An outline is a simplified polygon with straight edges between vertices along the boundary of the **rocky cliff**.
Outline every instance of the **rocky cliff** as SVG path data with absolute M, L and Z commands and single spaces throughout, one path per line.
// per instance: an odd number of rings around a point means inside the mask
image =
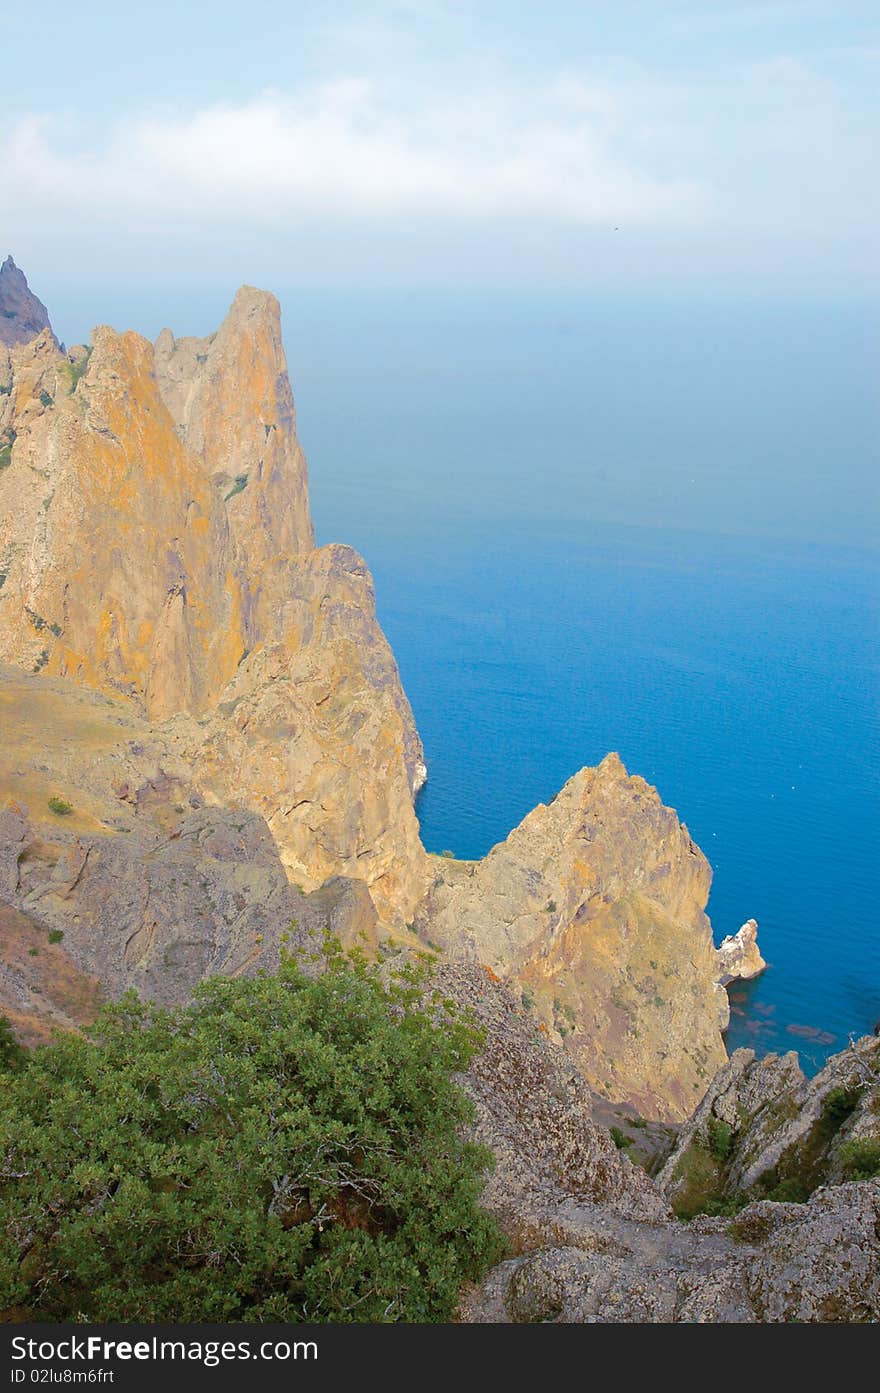
M 573 777 L 548 806 L 540 805 L 479 863 L 460 863 L 436 858 L 433 885 L 417 919 L 425 937 L 439 943 L 449 956 L 484 962 L 502 979 L 515 982 L 545 1031 L 567 1048 L 593 1088 L 609 1098 L 625 1099 L 648 1116 L 679 1120 L 688 1117 L 726 1056 L 721 1033 L 729 1012 L 705 910 L 711 878 L 709 865 L 676 815 L 643 779 L 628 774 L 618 756 L 610 755 L 595 769 L 585 769 Z
M 165 330 L 155 348 L 137 335 L 98 328 L 91 346 L 62 354 L 48 330 L 7 352 L 0 376 L 0 658 L 32 673 L 61 678 L 119 699 L 154 725 L 170 722 L 210 800 L 244 805 L 267 821 L 290 878 L 313 890 L 332 875 L 353 873 L 371 887 L 384 916 L 403 922 L 421 894 L 423 869 L 412 796 L 425 774 L 421 746 L 392 654 L 376 621 L 372 583 L 363 561 L 344 546 L 314 549 L 304 456 L 299 445 L 274 296 L 246 288 L 238 292 L 224 324 L 213 338 L 176 340 Z
M 351 913 L 351 932 L 408 936 L 407 926 L 454 958 L 485 964 L 524 994 L 540 1027 L 567 1050 L 592 1087 L 655 1118 L 684 1119 L 726 1057 L 721 1037 L 728 1010 L 705 911 L 710 868 L 676 815 L 614 756 L 576 775 L 547 807 L 539 807 L 479 864 L 427 857 L 419 839 L 413 797 L 425 776 L 422 748 L 391 651 L 376 620 L 372 581 L 362 558 L 343 545 L 314 548 L 307 481 L 274 296 L 245 286 L 217 333 L 201 340 L 161 333 L 155 346 L 136 334 L 96 328 L 91 343 L 62 353 L 48 327 L 2 351 L 0 371 L 0 637 L 7 743 L 0 784 L 11 804 L 5 816 L 6 903 L 48 932 L 60 933 L 77 971 L 100 974 L 109 992 L 131 983 L 163 999 L 185 995 L 205 972 L 248 970 L 272 955 L 291 915 L 310 925 L 309 897 L 345 885 L 334 925 Z M 52 799 L 71 805 L 67 815 L 51 811 Z
M 8 333 L 0 355 L 0 1010 L 28 1044 L 91 1021 L 101 999 L 132 987 L 162 1002 L 185 1000 L 202 978 L 274 968 L 283 942 L 310 953 L 325 929 L 388 957 L 433 954 L 437 986 L 481 1025 L 486 1043 L 462 1080 L 475 1105 L 474 1133 L 497 1157 L 483 1200 L 504 1227 L 512 1255 L 462 1300 L 462 1319 L 476 1321 L 880 1320 L 880 1156 L 877 1040 L 858 1041 L 809 1082 L 793 1056 L 756 1061 L 747 1050 L 725 1057 L 726 982 L 764 969 L 752 920 L 715 950 L 705 912 L 711 870 L 676 814 L 614 755 L 579 773 L 478 863 L 425 855 L 412 800 L 425 775 L 422 749 L 391 651 L 376 621 L 372 582 L 362 559 L 344 545 L 314 548 L 306 481 L 274 297 L 245 287 L 215 336 L 156 341 L 98 328 L 90 345 L 61 352 L 42 309 L 21 299 L 17 268 L 5 266 Z

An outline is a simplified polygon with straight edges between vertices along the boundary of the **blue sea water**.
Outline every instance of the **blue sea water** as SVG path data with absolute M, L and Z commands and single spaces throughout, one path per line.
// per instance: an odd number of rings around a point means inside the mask
M 549 296 L 334 296 L 291 294 L 284 298 L 285 331 L 319 541 L 346 540 L 364 553 L 375 576 L 379 616 L 393 646 L 426 748 L 430 776 L 417 806 L 425 844 L 479 857 L 580 767 L 614 749 L 676 809 L 714 866 L 710 911 L 717 940 L 755 916 L 769 972 L 734 992 L 728 1047 L 747 1044 L 762 1052 L 798 1048 L 809 1070 L 880 1019 L 880 936 L 878 926 L 880 584 L 876 555 L 878 427 L 874 306 Z

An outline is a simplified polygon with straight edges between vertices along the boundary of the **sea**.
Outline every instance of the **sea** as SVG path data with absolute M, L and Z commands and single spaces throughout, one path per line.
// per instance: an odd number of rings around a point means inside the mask
M 344 541 L 363 553 L 374 575 L 378 616 L 392 644 L 425 746 L 429 777 L 416 808 L 427 848 L 479 858 L 578 770 L 614 750 L 675 809 L 713 866 L 709 914 L 717 942 L 753 916 L 768 971 L 732 989 L 728 1049 L 745 1044 L 760 1054 L 797 1049 L 808 1073 L 880 1021 L 880 559 L 880 339 L 877 301 L 765 292 L 745 296 L 715 285 L 706 291 L 340 290 L 281 288 L 284 333 L 319 542 Z M 208 332 L 223 306 L 180 304 L 175 333 Z M 154 336 L 153 309 L 122 304 L 119 315 Z

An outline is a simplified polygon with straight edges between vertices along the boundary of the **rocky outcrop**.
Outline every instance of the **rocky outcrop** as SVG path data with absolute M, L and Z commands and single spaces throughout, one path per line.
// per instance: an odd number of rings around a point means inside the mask
M 493 1150 L 497 1162 L 482 1199 L 498 1218 L 510 1243 L 510 1257 L 462 1297 L 461 1318 L 468 1322 L 647 1322 L 870 1321 L 880 1319 L 880 1179 L 817 1188 L 806 1203 L 753 1202 L 731 1218 L 700 1217 L 685 1225 L 672 1217 L 662 1190 L 613 1146 L 580 1075 L 566 1055 L 537 1028 L 531 1014 L 488 970 L 451 962 L 437 970 L 441 993 L 469 1009 L 486 1033 L 486 1046 L 462 1080 L 478 1107 L 472 1134 Z
M 97 328 L 91 348 L 61 354 L 49 331 L 9 353 L 0 407 L 0 658 L 29 672 L 58 677 L 126 701 L 139 716 L 174 727 L 169 737 L 209 796 L 225 806 L 242 803 L 268 822 L 289 877 L 310 892 L 335 875 L 355 876 L 369 885 L 384 918 L 406 922 L 423 891 L 425 863 L 412 798 L 425 774 L 422 748 L 394 659 L 376 620 L 372 581 L 362 560 L 347 547 L 314 548 L 304 458 L 296 437 L 293 401 L 284 361 L 277 300 L 264 292 L 243 288 L 218 333 L 205 340 L 175 339 L 165 330 L 154 347 L 138 335 Z
M 485 963 L 504 980 L 516 983 L 550 1037 L 563 1043 L 591 1086 L 606 1097 L 628 1101 L 647 1116 L 678 1120 L 688 1117 L 726 1056 L 720 1031 L 727 1019 L 718 1001 L 717 966 L 706 906 L 711 876 L 709 865 L 676 815 L 641 777 L 629 776 L 617 755 L 609 755 L 597 768 L 580 770 L 549 805 L 540 805 L 481 862 L 455 862 L 435 857 L 433 885 L 417 921 L 424 934 L 451 956 Z
M 55 342 L 46 308 L 30 290 L 25 276 L 9 255 L 0 265 L 0 344 L 9 347 L 28 343 L 46 330 Z
M 716 959 L 719 985 L 726 987 L 730 982 L 741 979 L 748 980 L 758 975 L 766 969 L 767 965 L 760 952 L 757 942 L 758 925 L 753 918 L 743 924 L 736 934 L 725 937 L 716 951 Z
M 136 334 L 96 329 L 90 354 L 75 368 L 46 335 L 10 354 L 11 376 L 0 425 L 12 439 L 10 464 L 0 492 L 0 524 L 6 579 L 1 596 L 0 657 L 127 697 L 154 721 L 181 711 L 200 713 L 213 705 L 246 651 L 281 637 L 275 619 L 289 560 L 312 548 L 304 460 L 295 435 L 292 399 L 281 347 L 277 301 L 258 292 L 241 291 L 190 385 L 189 409 L 180 423 L 172 418 L 162 392 L 162 356 Z M 202 418 L 213 404 L 227 413 L 210 428 Z
M 751 1050 L 738 1049 L 713 1081 L 695 1113 L 678 1136 L 675 1147 L 658 1176 L 658 1183 L 678 1213 L 686 1217 L 705 1208 L 732 1211 L 752 1198 L 805 1201 L 819 1187 L 880 1173 L 880 1040 L 869 1035 L 832 1058 L 814 1079 L 804 1077 L 795 1052 L 757 1060 Z
M 175 734 L 156 731 L 124 704 L 50 679 L 0 669 L 0 712 L 8 739 L 0 747 L 0 902 L 17 916 L 19 935 L 27 938 L 31 977 L 55 947 L 84 979 L 99 979 L 104 994 L 114 998 L 133 985 L 143 996 L 164 1002 L 185 1001 L 204 977 L 218 973 L 230 976 L 276 966 L 283 940 L 295 949 L 318 941 L 327 929 L 348 942 L 376 942 L 377 916 L 364 880 L 335 876 L 310 894 L 290 882 L 266 821 L 237 802 L 222 805 L 199 785 Z M 6 973 L 0 972 L 0 1012 L 22 1023 L 27 1012 L 19 959 L 13 983 L 9 943 L 2 939 Z M 34 1026 L 55 1019 L 52 993 L 41 989 L 30 998 Z
M 631 1224 L 604 1213 L 577 1215 L 579 1243 L 549 1243 L 497 1266 L 479 1287 L 464 1295 L 460 1317 L 466 1322 L 559 1323 L 703 1323 L 876 1322 L 880 1316 L 880 1180 L 819 1190 L 807 1204 L 755 1203 L 733 1220 L 703 1220 L 701 1226 Z
M 218 493 L 228 495 L 226 511 L 234 566 L 256 612 L 251 617 L 255 632 L 272 632 L 274 596 L 262 580 L 264 569 L 275 560 L 311 550 L 315 544 L 309 509 L 306 462 L 297 438 L 294 403 L 281 340 L 280 307 L 274 295 L 249 287 L 241 287 L 219 331 L 207 339 L 185 338 L 175 340 L 168 328 L 162 331 L 154 347 L 154 366 L 159 392 L 183 444 L 196 455 Z

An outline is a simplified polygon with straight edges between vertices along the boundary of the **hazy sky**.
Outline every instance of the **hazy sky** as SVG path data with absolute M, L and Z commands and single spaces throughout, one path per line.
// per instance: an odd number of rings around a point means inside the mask
M 10 249 L 46 300 L 63 281 L 145 289 L 264 283 L 281 289 L 302 285 L 678 286 L 711 284 L 759 292 L 770 286 L 827 294 L 874 287 L 877 273 L 880 19 L 878 0 L 543 0 L 286 3 L 255 0 L 47 3 L 34 7 L 0 1 L 4 118 L 0 190 L 0 255 Z

